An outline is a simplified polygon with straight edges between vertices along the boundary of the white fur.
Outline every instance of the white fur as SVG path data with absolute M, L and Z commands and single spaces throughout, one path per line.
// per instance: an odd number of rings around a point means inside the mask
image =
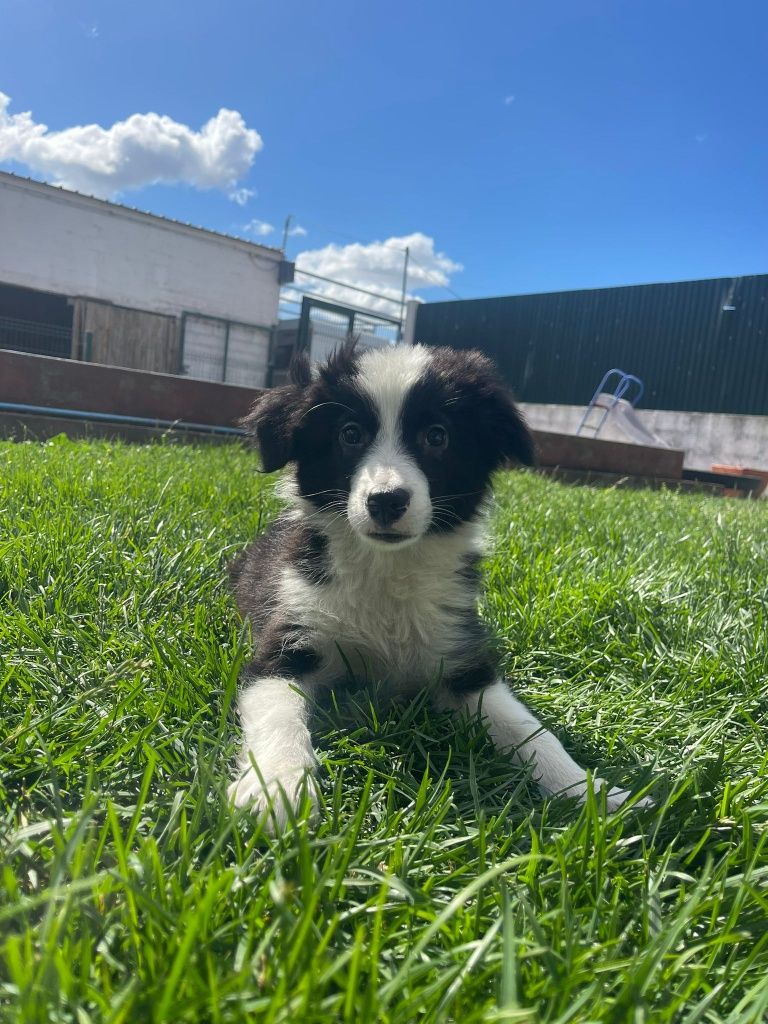
M 343 520 L 327 526 L 333 580 L 318 588 L 289 565 L 283 569 L 277 599 L 283 618 L 309 624 L 305 635 L 322 660 L 321 669 L 300 683 L 280 678 L 247 678 L 238 703 L 244 742 L 237 776 L 228 793 L 237 806 L 251 805 L 254 813 L 263 814 L 272 807 L 271 829 L 284 827 L 288 819 L 286 803 L 296 808 L 302 796 L 302 784 L 316 763 L 307 721 L 307 696 L 344 678 L 351 667 L 356 677 L 384 682 L 393 695 L 411 695 L 428 686 L 437 687 L 442 676 L 462 667 L 462 656 L 451 649 L 456 645 L 453 611 L 474 609 L 476 589 L 455 573 L 468 553 L 480 551 L 479 527 L 470 523 L 451 533 L 426 536 L 416 547 L 383 548 L 362 542 Z
M 324 663 L 312 681 L 328 685 L 345 676 L 348 664 L 359 677 L 385 681 L 396 693 L 414 693 L 463 665 L 461 656 L 451 649 L 456 646 L 455 611 L 475 609 L 476 589 L 455 573 L 468 553 L 479 548 L 478 526 L 469 523 L 453 533 L 423 537 L 418 546 L 393 548 L 362 543 L 342 520 L 328 527 L 330 561 L 333 567 L 333 579 L 319 589 L 290 567 L 285 568 L 279 590 L 281 608 L 288 619 L 310 624 L 307 635 Z
M 473 715 L 479 711 L 488 728 L 489 735 L 498 749 L 512 753 L 519 762 L 530 763 L 533 775 L 543 792 L 554 795 L 575 796 L 582 803 L 585 799 L 589 782 L 587 774 L 570 756 L 556 737 L 544 727 L 526 707 L 514 697 L 504 682 L 498 681 L 481 691 L 457 695 L 441 692 L 439 703 L 443 707 Z M 630 795 L 628 791 L 612 787 L 605 796 L 609 811 L 617 809 Z M 592 786 L 598 790 L 607 785 L 602 779 L 592 777 Z M 642 798 L 638 803 L 646 805 L 649 801 Z
M 428 349 L 404 346 L 389 351 L 372 350 L 361 355 L 358 383 L 376 406 L 381 428 L 353 476 L 346 512 L 319 510 L 297 494 L 295 483 L 284 483 L 282 492 L 294 505 L 292 516 L 322 530 L 327 535 L 331 577 L 319 587 L 287 563 L 282 566 L 275 601 L 282 621 L 301 624 L 301 637 L 320 657 L 320 668 L 302 679 L 299 692 L 297 682 L 278 677 L 248 679 L 239 701 L 244 741 L 239 773 L 228 792 L 237 805 L 251 804 L 261 814 L 273 805 L 274 826 L 286 824 L 288 807 L 298 805 L 307 776 L 316 763 L 309 730 L 307 697 L 345 677 L 350 668 L 356 676 L 384 681 L 395 694 L 410 694 L 431 685 L 437 705 L 457 713 L 482 714 L 495 745 L 530 766 L 543 791 L 585 797 L 589 776 L 500 680 L 483 690 L 456 694 L 440 684 L 443 678 L 474 667 L 475 649 L 462 650 L 457 612 L 473 613 L 477 596 L 474 584 L 460 571 L 468 556 L 481 552 L 479 523 L 467 523 L 446 534 L 427 533 L 432 514 L 428 483 L 417 463 L 404 448 L 399 435 L 400 414 L 405 395 L 422 374 L 430 358 Z M 400 488 L 412 493 L 409 508 L 395 526 L 409 541 L 392 545 L 368 537 L 374 526 L 365 505 L 371 491 Z M 608 806 L 614 810 L 629 794 L 614 788 L 607 795 Z
M 427 480 L 416 462 L 403 448 L 399 430 L 401 410 L 405 396 L 422 375 L 429 361 L 429 351 L 421 346 L 401 346 L 390 350 L 368 350 L 360 359 L 359 386 L 371 399 L 379 415 L 380 427 L 374 443 L 358 467 L 351 484 L 347 513 L 350 525 L 368 544 L 380 548 L 382 543 L 367 536 L 377 529 L 367 512 L 366 501 L 371 493 L 405 488 L 411 496 L 408 509 L 392 528 L 392 532 L 403 534 L 403 540 L 398 546 L 411 545 L 428 530 L 432 517 L 432 508 Z
M 394 348 L 369 349 L 360 357 L 358 379 L 360 388 L 369 396 L 376 406 L 380 418 L 382 430 L 391 437 L 396 431 L 404 397 L 423 375 L 429 364 L 431 354 L 425 346 L 418 345 L 410 346 L 401 345 Z
M 239 698 L 239 712 L 243 734 L 243 749 L 236 778 L 229 787 L 229 797 L 238 806 L 251 805 L 254 812 L 260 814 L 271 810 L 278 828 L 284 826 L 288 819 L 288 808 L 298 806 L 309 773 L 317 764 L 309 732 L 307 699 L 312 690 L 303 686 L 303 692 L 290 680 L 276 677 L 246 679 Z M 306 788 L 314 807 L 316 800 L 312 786 Z

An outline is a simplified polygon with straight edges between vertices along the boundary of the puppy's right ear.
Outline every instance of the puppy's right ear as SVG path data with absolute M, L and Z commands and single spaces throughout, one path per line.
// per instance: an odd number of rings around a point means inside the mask
M 289 419 L 288 392 L 294 389 L 286 387 L 267 390 L 257 397 L 247 415 L 239 421 L 247 436 L 251 438 L 259 448 L 264 471 L 270 473 L 285 466 L 290 459 L 291 439 L 288 419 Z
M 311 377 L 308 359 L 303 354 L 293 360 L 290 369 L 291 384 L 266 390 L 257 397 L 247 415 L 239 421 L 247 436 L 253 439 L 259 448 L 264 472 L 270 473 L 284 467 L 293 458 L 293 428 L 303 389 L 309 385 Z

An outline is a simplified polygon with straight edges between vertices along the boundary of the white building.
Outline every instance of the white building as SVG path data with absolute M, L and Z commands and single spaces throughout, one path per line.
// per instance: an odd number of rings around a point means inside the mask
M 281 274 L 291 270 L 280 251 L 0 171 L 0 347 L 256 386 L 265 384 L 271 330 L 276 322 Z

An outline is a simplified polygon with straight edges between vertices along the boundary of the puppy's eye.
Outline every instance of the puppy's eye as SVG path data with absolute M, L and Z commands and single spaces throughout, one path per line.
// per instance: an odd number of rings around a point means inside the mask
M 348 423 L 340 430 L 339 439 L 344 446 L 351 447 L 355 447 L 360 446 L 363 442 L 363 429 L 357 423 Z
M 435 424 L 427 429 L 424 436 L 426 445 L 435 448 L 444 448 L 448 442 L 448 434 L 445 428 L 441 425 Z

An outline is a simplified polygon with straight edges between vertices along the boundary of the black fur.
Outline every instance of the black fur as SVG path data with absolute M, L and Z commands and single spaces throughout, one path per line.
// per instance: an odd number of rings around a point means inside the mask
M 304 629 L 299 624 L 285 623 L 278 621 L 271 622 L 261 637 L 259 654 L 248 667 L 249 673 L 260 676 L 274 676 L 299 677 L 317 669 L 320 664 L 320 658 L 306 638 Z
M 241 424 L 258 445 L 264 470 L 270 472 L 282 468 L 289 462 L 295 462 L 300 493 L 319 508 L 326 508 L 348 496 L 351 479 L 364 450 L 352 451 L 342 448 L 337 442 L 339 432 L 346 422 L 353 421 L 362 425 L 372 439 L 378 428 L 378 418 L 369 400 L 355 385 L 359 361 L 352 342 L 336 351 L 320 369 L 317 379 L 313 380 L 305 357 L 301 356 L 292 363 L 290 384 L 261 394 Z
M 438 707 L 473 713 L 483 708 L 481 693 L 488 685 L 487 716 L 491 738 L 503 749 L 516 746 L 523 761 L 532 758 L 545 792 L 585 794 L 590 780 L 551 734 L 498 683 L 500 660 L 476 606 L 480 580 L 477 559 L 479 533 L 474 524 L 495 470 L 509 463 L 534 463 L 532 436 L 490 361 L 478 352 L 422 348 L 360 355 L 347 346 L 312 373 L 305 359 L 295 365 L 288 385 L 259 397 L 243 423 L 261 448 L 264 469 L 272 471 L 292 462 L 299 494 L 293 505 L 233 566 L 232 575 L 240 609 L 252 622 L 258 654 L 247 670 L 246 689 L 238 703 L 245 736 L 238 774 L 228 791 L 238 806 L 252 805 L 260 814 L 270 808 L 277 825 L 302 798 L 313 799 L 302 776 L 317 763 L 308 726 L 309 705 L 300 698 L 323 694 L 355 674 L 357 665 L 403 696 L 428 686 Z M 398 515 L 383 534 L 385 500 Z M 617 807 L 627 795 L 613 790 L 607 796 Z
M 493 683 L 498 676 L 498 668 L 491 659 L 482 659 L 472 667 L 453 674 L 443 680 L 443 685 L 450 691 L 455 694 L 480 690 Z
M 433 531 L 442 533 L 475 515 L 488 487 L 491 474 L 502 465 L 513 462 L 528 466 L 535 465 L 535 451 L 532 436 L 490 360 L 478 352 L 435 348 L 423 379 L 413 387 L 404 404 L 402 415 L 403 440 L 427 477 L 432 498 L 437 503 Z M 306 357 L 302 356 L 292 364 L 290 384 L 261 394 L 247 416 L 241 421 L 248 435 L 257 441 L 266 473 L 295 462 L 299 492 L 320 509 L 347 498 L 356 466 L 365 453 L 365 446 L 352 451 L 338 444 L 338 433 L 349 420 L 362 425 L 370 441 L 376 436 L 378 417 L 368 398 L 357 388 L 358 355 L 352 342 L 335 352 L 313 381 Z M 420 431 L 437 422 L 449 431 L 450 442 L 444 451 L 432 451 L 420 441 Z
M 530 467 L 535 461 L 533 441 L 524 420 L 497 375 L 492 363 L 478 352 L 436 348 L 424 378 L 415 385 L 404 404 L 402 422 L 405 443 L 427 478 L 431 496 L 436 505 L 433 532 L 446 532 L 475 515 L 487 491 L 491 474 L 504 463 L 516 461 Z M 445 449 L 433 450 L 420 443 L 421 432 L 435 422 L 448 430 L 449 442 Z
M 322 586 L 332 578 L 327 549 L 327 536 L 305 524 L 294 522 L 282 515 L 244 551 L 240 553 L 230 565 L 230 581 L 242 617 L 250 619 L 255 629 L 261 629 L 273 616 L 276 607 L 277 577 L 276 569 L 279 564 L 290 564 L 310 582 Z
M 319 585 L 327 584 L 331 580 L 332 576 L 328 550 L 328 539 L 325 534 L 308 526 L 304 525 L 299 527 L 292 533 L 289 547 L 286 553 L 289 561 L 300 574 L 312 583 Z
M 426 476 L 434 509 L 430 533 L 445 533 L 474 517 L 488 491 L 492 472 L 512 460 L 530 466 L 534 460 L 533 442 L 524 421 L 489 360 L 479 352 L 433 348 L 427 370 L 405 398 L 400 421 L 403 443 Z M 376 410 L 359 385 L 359 358 L 353 344 L 346 344 L 312 375 L 306 356 L 293 362 L 289 384 L 260 395 L 242 424 L 260 449 L 264 471 L 271 472 L 294 462 L 299 493 L 319 510 L 343 511 L 357 465 L 367 450 L 367 443 L 350 451 L 339 442 L 340 430 L 351 421 L 361 426 L 367 442 L 374 440 L 379 425 Z M 324 587 L 334 577 L 326 535 L 314 527 L 283 515 L 237 560 L 231 571 L 240 613 L 251 620 L 260 653 L 252 668 L 264 674 L 307 674 L 318 667 L 317 653 L 303 640 L 301 624 L 288 624 L 282 619 L 276 592 L 280 565 L 290 565 L 313 585 Z M 484 625 L 474 610 L 456 616 L 457 652 L 476 652 L 476 667 L 445 681 L 453 691 L 484 686 L 495 677 L 497 660 Z M 444 426 L 450 440 L 444 449 L 433 450 L 424 443 L 424 431 L 435 423 Z M 470 584 L 479 588 L 480 576 L 477 558 L 468 555 L 457 572 Z

